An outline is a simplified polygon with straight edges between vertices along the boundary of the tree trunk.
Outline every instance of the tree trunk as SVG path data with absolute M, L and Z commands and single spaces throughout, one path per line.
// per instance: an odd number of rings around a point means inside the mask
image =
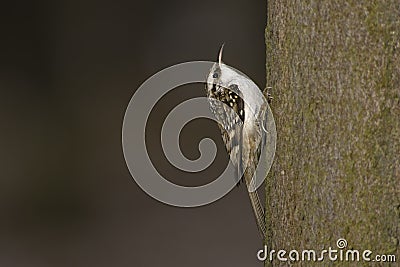
M 296 1 L 268 0 L 268 15 L 266 31 L 267 73 L 267 85 L 272 87 L 271 92 L 273 99 L 271 106 L 276 123 L 278 136 L 277 149 L 273 166 L 266 183 L 266 217 L 267 229 L 266 244 L 269 249 L 299 250 L 312 249 L 320 251 L 324 248 L 338 249 L 336 242 L 340 238 L 346 239 L 348 244 L 345 249 L 369 250 L 373 252 L 370 258 L 377 254 L 395 254 L 398 265 L 400 261 L 400 37 L 400 4 L 398 0 L 384 1 Z M 338 261 L 334 264 L 326 255 L 323 265 L 358 266 L 367 263 Z M 288 264 L 276 259 L 275 253 L 272 266 Z M 314 264 L 310 261 L 296 263 L 302 266 L 309 266 Z M 266 259 L 266 267 L 272 263 Z

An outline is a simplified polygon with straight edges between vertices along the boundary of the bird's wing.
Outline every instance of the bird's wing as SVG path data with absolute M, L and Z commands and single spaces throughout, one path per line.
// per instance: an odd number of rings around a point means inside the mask
M 221 92 L 210 97 L 210 108 L 219 124 L 219 126 L 225 146 L 231 161 L 235 168 L 235 178 L 236 182 L 239 182 L 243 173 L 242 158 L 243 134 L 242 134 L 244 115 L 244 101 L 232 88 L 228 89 L 224 88 Z

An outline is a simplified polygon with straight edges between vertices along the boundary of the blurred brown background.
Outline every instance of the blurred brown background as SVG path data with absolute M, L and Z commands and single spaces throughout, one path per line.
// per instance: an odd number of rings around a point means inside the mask
M 167 66 L 191 60 L 215 60 L 221 43 L 226 42 L 224 58 L 227 63 L 245 72 L 261 87 L 265 87 L 265 57 L 264 34 L 266 7 L 265 1 L 203 1 L 50 1 L 3 3 L 0 13 L 0 122 L 0 266 L 261 266 L 256 257 L 256 251 L 262 247 L 244 186 L 236 188 L 223 199 L 204 207 L 188 209 L 172 207 L 160 203 L 145 194 L 133 181 L 124 162 L 121 145 L 121 127 L 125 109 L 136 88 L 151 75 Z M 227 158 L 220 151 L 217 160 L 210 170 L 194 176 L 173 169 L 165 160 L 159 146 L 159 130 L 163 116 L 176 104 L 185 99 L 203 94 L 203 84 L 179 88 L 162 100 L 156 108 L 149 126 L 150 151 L 161 172 L 167 173 L 170 179 L 185 184 L 204 184 L 217 175 Z M 196 158 L 198 141 L 204 136 L 216 137 L 219 149 L 223 149 L 216 124 L 205 121 L 189 124 L 182 134 L 183 150 L 188 157 Z

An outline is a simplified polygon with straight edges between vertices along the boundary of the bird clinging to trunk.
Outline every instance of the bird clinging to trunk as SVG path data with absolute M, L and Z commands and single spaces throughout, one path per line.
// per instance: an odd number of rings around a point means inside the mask
M 246 185 L 258 227 L 263 238 L 264 238 L 266 229 L 265 225 L 264 210 L 254 186 L 254 181 L 253 177 L 258 164 L 262 147 L 262 141 L 267 133 L 264 127 L 264 118 L 267 106 L 267 102 L 258 86 L 249 78 L 244 74 L 222 63 L 222 59 L 223 45 L 219 51 L 218 61 L 211 68 L 207 78 L 206 90 L 211 110 L 219 124 L 223 140 L 231 161 L 235 168 L 235 179 L 238 184 L 243 179 Z

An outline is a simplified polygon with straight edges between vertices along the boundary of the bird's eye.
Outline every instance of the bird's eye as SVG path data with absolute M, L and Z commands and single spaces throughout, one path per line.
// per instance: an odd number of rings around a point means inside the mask
M 213 76 L 213 78 L 218 78 L 218 73 L 214 73 Z

